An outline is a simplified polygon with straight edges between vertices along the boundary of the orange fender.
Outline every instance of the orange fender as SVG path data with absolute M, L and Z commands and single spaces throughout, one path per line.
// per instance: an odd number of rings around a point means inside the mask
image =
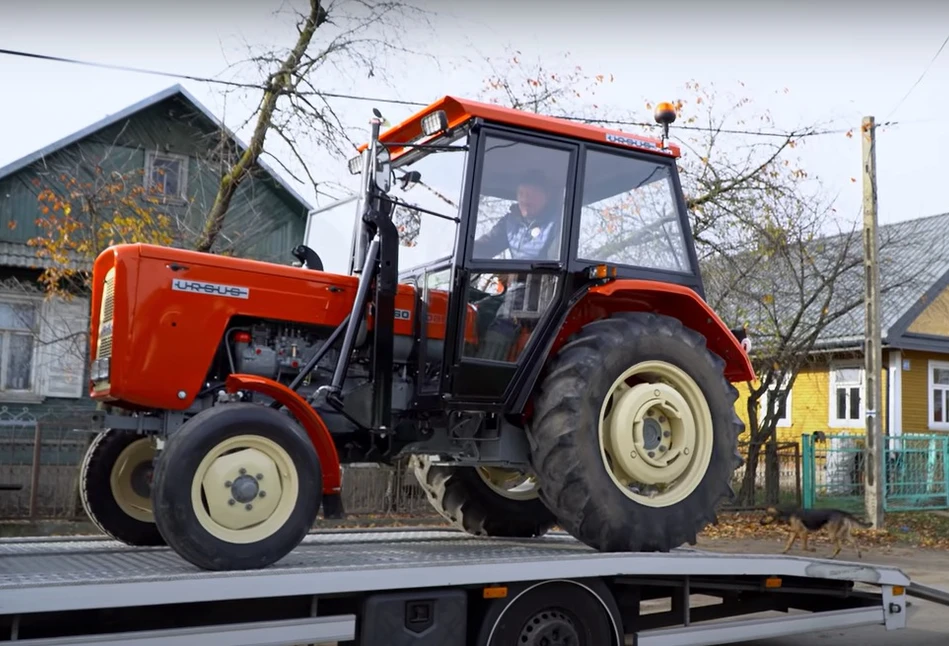
M 590 321 L 621 311 L 643 311 L 666 315 L 679 319 L 688 327 L 704 335 L 709 349 L 722 357 L 726 364 L 725 373 L 727 378 L 733 382 L 754 380 L 754 370 L 747 352 L 735 335 L 703 299 L 693 289 L 675 284 L 649 280 L 619 279 L 591 287 L 583 298 L 572 309 L 554 344 L 552 353 L 564 343 L 571 334 Z
M 243 374 L 231 374 L 226 380 L 226 389 L 230 394 L 240 390 L 250 390 L 272 398 L 287 408 L 301 424 L 315 448 L 320 462 L 323 481 L 323 494 L 339 494 L 341 490 L 341 467 L 337 451 L 330 432 L 318 414 L 299 394 L 280 383 L 262 376 Z

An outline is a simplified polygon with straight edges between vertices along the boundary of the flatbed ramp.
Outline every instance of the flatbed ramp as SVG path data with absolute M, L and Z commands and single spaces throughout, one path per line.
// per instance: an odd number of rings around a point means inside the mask
M 540 635 L 586 634 L 586 644 L 654 646 L 721 644 L 828 629 L 875 624 L 892 630 L 906 626 L 906 593 L 912 582 L 897 568 L 798 556 L 721 554 L 686 549 L 664 554 L 616 554 L 596 552 L 563 533 L 530 540 L 480 539 L 450 530 L 325 532 L 312 534 L 289 556 L 268 569 L 238 572 L 199 571 L 166 548 L 134 548 L 99 538 L 0 541 L 0 639 L 34 646 L 60 644 L 351 644 L 515 646 L 562 643 Z M 720 603 L 696 604 L 695 596 L 715 597 Z M 665 598 L 667 609 L 650 613 Z M 762 618 L 759 614 L 775 611 L 783 614 Z

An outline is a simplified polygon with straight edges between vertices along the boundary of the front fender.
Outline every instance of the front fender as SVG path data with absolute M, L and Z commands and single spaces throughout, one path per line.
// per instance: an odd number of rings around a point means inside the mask
M 648 280 L 618 279 L 590 288 L 573 310 L 579 314 L 575 318 L 572 311 L 568 319 L 576 329 L 596 317 L 596 310 L 605 310 L 610 314 L 621 311 L 648 311 L 677 318 L 686 326 L 702 334 L 706 339 L 707 347 L 726 362 L 725 375 L 732 382 L 750 381 L 754 380 L 754 371 L 746 347 L 750 349 L 750 340 L 744 341 L 743 332 L 731 330 L 696 292 L 685 286 Z
M 330 432 L 317 412 L 297 393 L 281 383 L 261 376 L 245 374 L 232 374 L 226 379 L 225 388 L 230 394 L 242 390 L 248 390 L 260 393 L 277 401 L 288 409 L 305 430 L 314 446 L 320 462 L 322 474 L 324 495 L 338 495 L 341 491 L 341 467 L 337 451 Z

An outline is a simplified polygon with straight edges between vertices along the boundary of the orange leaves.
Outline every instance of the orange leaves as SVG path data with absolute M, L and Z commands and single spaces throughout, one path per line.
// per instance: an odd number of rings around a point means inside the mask
M 855 529 L 853 534 L 862 546 L 888 547 L 894 545 L 949 549 L 949 518 L 926 512 L 894 513 L 886 515 L 885 528 L 881 530 Z M 747 540 L 764 540 L 778 542 L 787 539 L 788 533 L 786 527 L 760 524 L 762 512 L 725 512 L 719 514 L 718 524 L 706 528 L 699 537 L 712 541 Z M 809 543 L 816 546 L 827 546 L 832 543 L 824 530 L 810 535 Z M 865 515 L 858 512 L 858 518 Z M 801 549 L 798 541 L 796 548 Z
M 128 173 L 130 180 L 118 172 L 104 173 L 99 165 L 85 171 L 96 179 L 90 182 L 60 173 L 57 186 L 43 186 L 37 195 L 39 217 L 34 221 L 41 232 L 27 242 L 39 257 L 46 258 L 61 266 L 45 270 L 40 278 L 50 292 L 61 292 L 64 288 L 62 281 L 86 277 L 77 270 L 66 268 L 78 259 L 90 261 L 107 247 L 118 242 L 169 245 L 174 242 L 173 218 L 161 210 L 157 200 L 148 196 L 139 177 L 135 177 L 135 170 Z M 42 183 L 33 182 L 38 188 Z

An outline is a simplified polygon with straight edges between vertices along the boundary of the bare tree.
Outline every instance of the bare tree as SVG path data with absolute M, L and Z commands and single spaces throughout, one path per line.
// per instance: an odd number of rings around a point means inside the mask
M 725 319 L 744 322 L 753 338 L 752 360 L 758 380 L 747 384 L 746 416 L 749 447 L 739 498 L 742 504 L 753 505 L 760 450 L 766 449 L 765 487 L 769 504 L 777 501 L 777 427 L 798 375 L 812 365 L 826 363 L 826 353 L 856 348 L 856 356 L 861 356 L 864 298 L 862 229 L 839 223 L 836 235 L 826 235 L 827 229 L 840 221 L 828 206 L 799 199 L 786 201 L 787 209 L 765 222 L 748 216 L 739 224 L 746 230 L 747 249 L 707 259 L 703 268 L 708 301 Z M 927 271 L 903 262 L 907 254 L 917 253 L 921 232 L 917 223 L 910 222 L 880 229 L 881 298 L 905 300 L 920 296 L 946 268 L 947 258 L 937 259 Z
M 326 88 L 329 68 L 348 76 L 361 72 L 373 76 L 382 75 L 384 58 L 389 53 L 408 55 L 416 52 L 397 44 L 411 18 L 423 23 L 428 13 L 399 0 L 308 0 L 307 10 L 298 14 L 296 42 L 288 49 L 254 53 L 248 62 L 265 75 L 261 95 L 255 111 L 248 121 L 254 121 L 254 129 L 246 148 L 239 157 L 221 176 L 217 193 L 194 248 L 205 253 L 213 248 L 221 232 L 237 187 L 252 173 L 265 149 L 267 138 L 271 133 L 284 142 L 305 173 L 310 184 L 319 194 L 319 183 L 309 170 L 301 150 L 303 142 L 308 139 L 319 148 L 341 156 L 356 145 L 350 138 Z M 283 162 L 274 157 L 278 164 L 296 180 L 301 181 Z

